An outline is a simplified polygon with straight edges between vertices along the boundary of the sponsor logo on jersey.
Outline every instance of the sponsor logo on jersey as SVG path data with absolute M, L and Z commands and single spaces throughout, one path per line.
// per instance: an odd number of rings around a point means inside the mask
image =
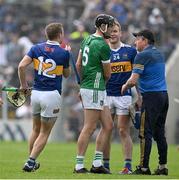
M 132 66 L 130 61 L 126 61 L 128 62 L 119 62 L 111 63 L 111 69 L 112 73 L 128 72 L 132 71 Z

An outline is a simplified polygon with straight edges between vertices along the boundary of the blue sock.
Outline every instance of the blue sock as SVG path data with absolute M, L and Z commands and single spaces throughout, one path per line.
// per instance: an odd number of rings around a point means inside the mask
M 129 168 L 127 169 L 132 170 L 132 165 L 131 164 L 132 160 L 130 159 L 125 159 L 125 163 L 124 167 Z
M 110 170 L 109 159 L 103 159 L 103 161 L 104 167 L 108 169 L 109 170 Z

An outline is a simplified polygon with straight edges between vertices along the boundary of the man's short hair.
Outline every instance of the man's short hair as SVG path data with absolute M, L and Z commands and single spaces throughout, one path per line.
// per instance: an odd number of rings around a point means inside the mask
M 154 44 L 155 42 L 154 35 L 152 31 L 148 29 L 144 29 L 146 30 L 143 30 L 137 33 L 133 33 L 134 36 L 136 37 L 141 36 L 147 39 L 149 44 Z
M 55 39 L 58 35 L 59 33 L 62 34 L 63 30 L 63 25 L 60 23 L 52 23 L 48 24 L 45 28 L 45 32 L 47 39 L 51 40 Z
M 117 25 L 118 26 L 120 31 L 121 31 L 121 26 L 118 20 L 116 19 L 114 19 L 114 25 Z

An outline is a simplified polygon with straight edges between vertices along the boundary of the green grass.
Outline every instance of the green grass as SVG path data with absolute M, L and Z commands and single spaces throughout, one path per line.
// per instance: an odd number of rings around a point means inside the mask
M 145 178 L 156 179 L 169 179 L 173 178 L 175 179 L 179 178 L 179 153 L 175 145 L 169 145 L 169 153 L 168 160 L 169 176 L 148 176 L 120 175 L 116 173 L 122 168 L 123 164 L 121 145 L 117 144 L 112 144 L 111 161 L 111 167 L 112 175 L 86 174 L 72 174 L 75 165 L 76 147 L 76 143 L 49 143 L 43 152 L 38 159 L 42 165 L 38 171 L 31 173 L 24 173 L 21 169 L 23 165 L 27 159 L 27 143 L 25 142 L 21 143 L 17 142 L 0 142 L 0 179 L 141 179 Z M 95 147 L 94 144 L 90 144 L 86 155 L 85 164 L 88 169 L 89 169 L 91 165 Z M 152 171 L 156 168 L 158 160 L 156 146 L 153 146 L 150 163 L 150 167 Z M 133 156 L 133 169 L 138 164 L 139 160 L 139 146 L 137 143 L 134 147 Z

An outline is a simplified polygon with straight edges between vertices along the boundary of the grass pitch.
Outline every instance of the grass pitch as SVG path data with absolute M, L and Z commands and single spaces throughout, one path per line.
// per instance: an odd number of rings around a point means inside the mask
M 21 170 L 23 165 L 27 159 L 27 142 L 0 142 L 0 179 L 145 179 L 172 179 L 179 179 L 179 153 L 175 145 L 169 145 L 168 165 L 169 171 L 169 176 L 146 176 L 136 175 L 138 176 L 130 175 L 119 175 L 118 172 L 123 166 L 123 162 L 121 146 L 120 144 L 112 144 L 111 161 L 111 169 L 112 175 L 86 174 L 73 174 L 74 164 L 75 166 L 76 147 L 75 143 L 48 143 L 45 149 L 38 159 L 41 164 L 40 169 L 35 172 L 30 173 L 26 173 Z M 94 155 L 94 144 L 90 144 L 87 152 L 85 160 L 85 164 L 88 169 L 91 167 L 92 160 Z M 158 158 L 156 146 L 153 145 L 151 157 L 150 164 L 151 171 L 157 167 Z M 139 146 L 137 143 L 134 147 L 133 156 L 133 169 L 135 169 L 135 166 L 138 165 L 139 159 Z

